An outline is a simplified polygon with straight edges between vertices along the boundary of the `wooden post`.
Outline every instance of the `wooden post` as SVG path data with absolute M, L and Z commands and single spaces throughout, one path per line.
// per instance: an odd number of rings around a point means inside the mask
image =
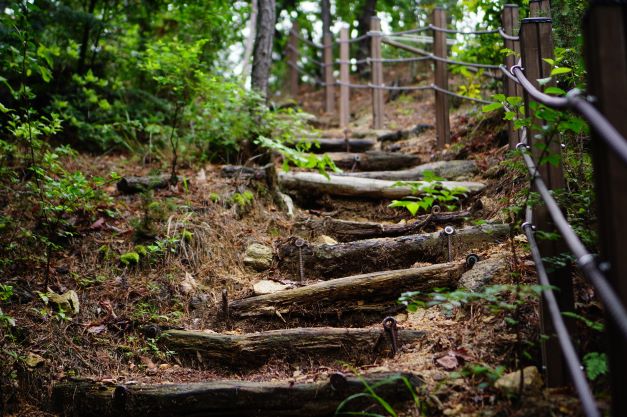
M 340 111 L 340 122 L 339 124 L 341 128 L 347 128 L 350 122 L 350 90 L 348 85 L 350 82 L 350 66 L 349 62 L 350 58 L 349 49 L 350 48 L 349 41 L 349 28 L 344 26 L 340 30 L 340 79 L 341 83 L 340 88 L 340 101 L 339 105 Z
M 335 81 L 333 75 L 333 61 L 332 38 L 332 34 L 328 33 L 323 36 L 323 60 L 324 68 L 325 90 L 325 111 L 332 114 L 335 110 L 335 90 L 334 85 Z
M 296 20 L 293 20 L 288 42 L 288 49 L 287 53 L 288 61 L 289 86 L 289 90 L 291 97 L 296 98 L 298 94 L 298 87 L 299 77 L 297 69 L 298 57 L 298 40 L 297 36 L 298 28 L 298 24 Z
M 595 104 L 598 109 L 623 136 L 627 136 L 627 2 L 608 3 L 592 1 L 584 21 L 584 40 L 588 79 L 588 91 L 596 99 Z M 608 262 L 610 267 L 606 275 L 610 283 L 622 301 L 623 306 L 627 306 L 627 258 L 624 253 L 627 246 L 627 166 L 619 160 L 595 131 L 591 129 L 598 215 L 600 253 L 602 261 Z M 624 392 L 627 385 L 627 342 L 608 318 L 606 327 L 608 331 L 610 376 L 612 395 L 612 416 L 627 416 L 627 397 Z
M 522 64 L 526 76 L 536 88 L 543 89 L 536 80 L 550 76 L 551 66 L 542 59 L 553 57 L 553 45 L 551 33 L 551 19 L 542 17 L 522 19 L 520 34 Z M 538 171 L 548 188 L 552 190 L 564 189 L 565 183 L 561 163 L 556 166 L 547 162 L 548 156 L 560 156 L 561 149 L 558 137 L 540 136 L 541 132 L 529 128 L 527 136 Z M 550 338 L 542 342 L 543 361 L 546 368 L 546 385 L 550 387 L 561 386 L 567 383 L 568 376 L 565 364 L 545 302 L 543 300 L 541 311 L 541 332 Z M 549 275 L 550 283 L 559 289 L 555 294 L 561 311 L 574 311 L 571 269 L 567 267 L 560 268 L 554 265 L 548 265 L 552 271 Z M 547 233 L 555 233 L 556 229 L 545 206 L 539 203 L 534 208 L 534 224 L 538 230 Z M 568 251 L 562 239 L 555 240 L 539 239 L 538 245 L 543 257 L 550 258 L 559 256 Z M 525 93 L 525 105 L 527 114 L 532 116 L 532 125 L 540 126 L 545 123 L 532 115 L 531 107 L 533 99 Z M 570 331 L 574 330 L 572 320 L 565 319 Z
M 435 106 L 436 126 L 437 148 L 442 150 L 445 145 L 450 143 L 449 99 L 447 94 L 439 91 L 435 91 Z M 448 90 L 448 68 L 445 62 L 435 61 L 435 85 L 443 89 Z M 446 33 L 441 31 L 433 31 L 434 41 L 434 55 L 443 58 L 447 58 L 447 52 Z M 447 21 L 445 9 L 438 7 L 434 9 L 432 20 L 435 27 L 447 28 Z
M 384 125 L 384 103 L 383 90 L 375 87 L 383 85 L 383 76 L 381 58 L 381 37 L 379 34 L 381 29 L 379 17 L 373 16 L 370 21 L 370 29 L 373 34 L 371 37 L 371 64 L 372 82 L 373 86 L 372 91 L 373 119 L 373 129 L 383 129 Z
M 519 6 L 512 4 L 506 4 L 503 9 L 501 18 L 504 31 L 509 35 L 514 36 L 517 32 L 519 24 Z M 522 89 L 519 84 L 509 78 L 505 78 L 505 95 L 522 97 Z M 515 129 L 513 120 L 508 123 L 508 133 L 510 149 L 514 149 L 516 145 L 520 142 L 519 130 Z M 504 39 L 504 47 L 520 54 L 520 45 L 519 41 L 510 40 Z M 504 64 L 508 69 L 516 64 L 517 57 L 513 55 L 509 55 L 505 57 Z
M 529 5 L 530 10 L 529 15 L 531 17 L 551 17 L 550 6 L 550 0 L 530 0 Z

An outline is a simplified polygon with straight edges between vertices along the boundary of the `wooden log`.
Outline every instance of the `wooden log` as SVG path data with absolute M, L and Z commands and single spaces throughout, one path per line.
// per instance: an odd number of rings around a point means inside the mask
M 406 154 L 398 152 L 368 151 L 364 153 L 356 153 L 340 152 L 327 154 L 339 168 L 350 170 L 354 169 L 362 171 L 382 171 L 400 169 L 414 166 L 420 163 L 420 158 L 415 155 Z
M 371 78 L 373 86 L 382 87 L 384 82 L 383 77 L 381 46 L 381 21 L 376 15 L 370 18 L 371 61 Z M 384 97 L 382 88 L 372 88 L 372 113 L 373 123 L 372 127 L 375 129 L 384 129 Z
M 465 269 L 465 262 L 439 264 L 425 267 L 378 272 L 345 277 L 269 294 L 251 297 L 234 301 L 229 305 L 231 316 L 237 318 L 260 316 L 286 316 L 292 314 L 298 316 L 317 316 L 327 314 L 338 314 L 342 312 L 371 312 L 382 313 L 399 306 L 397 301 L 401 293 L 408 291 L 428 291 L 435 288 L 454 287 Z
M 334 89 L 335 80 L 333 74 L 333 41 L 331 33 L 323 33 L 323 71 L 325 82 L 325 111 L 332 114 L 335 110 L 335 87 Z
M 237 165 L 226 165 L 221 168 L 221 176 L 227 178 L 254 179 L 259 179 L 257 180 L 265 179 L 266 173 L 266 169 L 259 167 L 249 167 Z
M 313 328 L 296 328 L 267 331 L 249 334 L 228 334 L 208 333 L 196 331 L 172 330 L 163 333 L 159 342 L 166 348 L 177 353 L 180 357 L 201 358 L 203 363 L 209 365 L 226 365 L 232 368 L 247 368 L 260 366 L 277 357 L 284 361 L 315 357 L 334 360 L 339 359 L 344 360 L 366 358 L 371 361 L 376 357 L 389 352 L 390 343 L 385 343 L 385 335 L 382 328 L 350 328 L 317 327 Z M 424 338 L 425 332 L 414 330 L 398 329 L 399 343 L 411 343 Z
M 340 121 L 339 124 L 340 128 L 347 128 L 350 122 L 350 89 L 348 85 L 350 82 L 350 65 L 349 61 L 350 57 L 349 29 L 345 24 L 340 30 L 340 79 L 341 83 L 340 87 L 339 116 Z
M 414 222 L 406 224 L 385 224 L 373 222 L 364 222 L 336 219 L 329 217 L 321 219 L 315 219 L 311 218 L 297 223 L 293 226 L 297 232 L 302 232 L 311 235 L 328 235 L 341 242 L 349 242 L 353 241 L 373 238 L 394 237 L 418 233 L 425 227 L 436 224 L 459 224 L 463 222 L 465 218 L 471 215 L 471 210 L 460 211 L 420 216 Z
M 436 136 L 437 142 L 437 148 L 441 151 L 445 146 L 450 143 L 449 96 L 440 91 L 435 91 Z M 446 62 L 435 61 L 435 72 L 434 77 L 435 85 L 445 90 L 449 90 L 448 73 L 448 67 Z M 433 47 L 434 55 L 441 58 L 446 59 L 448 54 L 447 47 L 447 37 L 445 32 L 439 31 L 433 31 L 434 44 Z M 434 26 L 442 28 L 447 28 L 447 18 L 446 11 L 440 7 L 436 7 L 433 12 L 432 21 Z
M 391 132 L 387 132 L 377 137 L 377 141 L 384 142 L 396 141 L 408 138 L 413 135 L 418 135 L 429 129 L 433 129 L 433 125 L 422 124 L 418 124 L 413 129 L 405 130 L 399 130 Z
M 375 140 L 363 139 L 349 139 L 347 142 L 345 139 L 335 138 L 308 138 L 303 140 L 305 141 L 314 142 L 309 151 L 313 153 L 338 152 L 364 152 L 373 148 L 375 144 Z
M 462 176 L 466 176 L 474 174 L 478 171 L 475 161 L 469 160 L 453 160 L 449 161 L 438 161 L 420 165 L 409 169 L 399 170 L 384 170 L 380 171 L 376 170 L 367 170 L 370 172 L 348 173 L 341 174 L 348 176 L 357 176 L 363 178 L 367 178 L 394 181 L 416 181 L 422 179 L 426 171 L 430 171 L 438 176 L 449 179 L 453 179 Z
M 360 197 L 380 199 L 399 199 L 413 194 L 410 186 L 394 186 L 396 182 L 374 179 L 336 175 L 329 175 L 328 178 L 320 174 L 305 172 L 288 172 L 279 174 L 279 181 L 282 188 L 288 193 L 300 194 L 302 196 L 312 196 L 326 194 L 339 196 Z M 486 185 L 476 182 L 469 182 L 441 181 L 441 187 L 448 189 L 463 187 L 470 193 L 481 191 Z
M 310 279 L 329 279 L 356 273 L 364 273 L 391 269 L 406 268 L 419 261 L 430 262 L 440 262 L 448 259 L 448 238 L 441 232 L 420 234 L 391 238 L 376 238 L 332 245 L 326 244 L 317 245 L 306 242 L 300 247 L 296 246 L 293 239 L 278 247 L 279 267 L 297 277 L 300 272 L 300 259 L 302 255 L 304 277 Z M 464 256 L 472 249 L 481 249 L 497 241 L 506 239 L 509 233 L 509 226 L 505 224 L 484 224 L 484 225 L 468 227 L 457 230 L 451 237 L 453 256 Z
M 74 380 L 58 383 L 53 388 L 53 407 L 64 416 L 79 417 L 129 417 L 140 416 L 163 417 L 190 417 L 194 416 L 217 417 L 332 416 L 340 403 L 349 396 L 364 391 L 363 380 L 388 402 L 396 406 L 413 399 L 405 381 L 414 386 L 422 385 L 423 381 L 412 373 L 375 373 L 358 377 L 334 373 L 326 382 L 297 383 L 293 381 L 273 382 L 254 382 L 234 380 L 173 384 L 105 385 L 87 380 Z M 354 401 L 345 411 L 357 411 L 373 405 L 372 401 Z
M 117 189 L 120 193 L 127 194 L 132 194 L 154 189 L 166 188 L 171 184 L 176 183 L 176 181 L 172 182 L 169 173 L 157 176 L 126 176 L 119 180 L 117 184 Z

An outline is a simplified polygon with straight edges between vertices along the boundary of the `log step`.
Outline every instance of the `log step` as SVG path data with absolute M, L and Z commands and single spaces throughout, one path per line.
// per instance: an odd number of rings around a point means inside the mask
M 420 163 L 420 158 L 414 155 L 397 152 L 369 151 L 362 153 L 338 152 L 331 152 L 326 155 L 340 168 L 346 170 L 371 171 L 392 171 L 415 166 Z
M 400 308 L 397 301 L 402 293 L 408 291 L 427 291 L 435 288 L 454 287 L 465 270 L 465 262 L 455 262 L 416 268 L 372 273 L 340 278 L 277 292 L 233 301 L 229 306 L 230 317 L 239 318 L 262 316 L 271 316 L 285 318 L 291 314 L 301 317 L 315 317 L 328 314 L 338 315 L 343 312 L 387 313 L 391 310 Z
M 475 161 L 469 160 L 453 160 L 449 161 L 440 161 L 423 164 L 409 169 L 400 169 L 388 168 L 387 170 L 363 169 L 362 170 L 371 172 L 355 172 L 340 174 L 347 176 L 354 176 L 362 178 L 366 178 L 393 181 L 417 181 L 423 179 L 425 171 L 430 171 L 436 175 L 443 178 L 452 179 L 477 173 L 478 169 Z
M 159 341 L 167 350 L 174 351 L 184 359 L 198 359 L 204 365 L 212 366 L 216 365 L 232 367 L 238 369 L 262 366 L 272 358 L 280 357 L 284 361 L 300 359 L 351 360 L 358 362 L 362 360 L 372 361 L 377 357 L 389 354 L 390 345 L 382 328 L 348 328 L 316 327 L 274 330 L 248 334 L 230 334 L 208 333 L 199 331 L 171 330 L 164 332 Z M 398 329 L 399 344 L 411 343 L 424 338 L 426 332 L 414 330 Z
M 377 141 L 366 139 L 349 139 L 347 142 L 345 139 L 329 138 L 313 138 L 311 139 L 304 139 L 304 141 L 313 143 L 310 149 L 310 152 L 315 153 L 338 152 L 363 152 L 372 149 L 375 145 Z
M 308 196 L 325 194 L 338 196 L 361 197 L 383 199 L 399 199 L 412 195 L 412 189 L 408 186 L 394 186 L 396 182 L 383 180 L 349 176 L 333 175 L 325 176 L 317 173 L 301 172 L 288 172 L 279 174 L 280 187 L 290 193 Z M 441 181 L 442 188 L 451 189 L 463 187 L 470 193 L 481 191 L 486 185 L 476 182 Z
M 153 417 L 230 416 L 253 417 L 296 416 L 333 416 L 340 403 L 349 396 L 364 392 L 365 382 L 390 404 L 398 406 L 412 399 L 412 393 L 407 385 L 416 388 L 424 383 L 417 375 L 409 373 L 374 373 L 360 377 L 334 373 L 325 382 L 296 383 L 292 381 L 276 382 L 254 382 L 227 380 L 196 383 L 170 384 L 105 385 L 89 380 L 74 380 L 58 383 L 53 388 L 53 406 L 61 415 L 70 417 L 126 417 L 149 416 Z M 370 412 L 381 412 L 370 399 L 363 398 L 359 401 L 352 401 L 344 411 L 361 411 L 368 407 Z
M 440 262 L 448 259 L 448 237 L 441 232 L 418 234 L 389 238 L 376 238 L 336 244 L 314 244 L 304 241 L 300 247 L 296 245 L 296 239 L 291 239 L 278 247 L 279 267 L 295 277 L 300 277 L 300 262 L 302 257 L 304 277 L 308 279 L 327 279 L 354 274 L 394 269 L 406 268 L 417 262 Z M 490 245 L 506 239 L 510 229 L 507 224 L 484 224 L 477 226 L 466 227 L 455 231 L 451 238 L 452 255 L 456 257 L 465 256 L 472 250 L 484 249 Z

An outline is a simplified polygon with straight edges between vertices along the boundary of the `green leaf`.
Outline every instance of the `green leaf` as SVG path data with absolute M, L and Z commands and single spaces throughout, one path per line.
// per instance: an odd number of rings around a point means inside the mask
M 557 67 L 559 68 L 554 68 L 551 72 L 551 76 L 563 74 L 571 72 L 572 70 L 571 68 L 563 67 Z
M 588 352 L 583 358 L 584 365 L 588 378 L 593 381 L 597 379 L 600 375 L 606 375 L 608 372 L 608 364 L 607 355 L 604 353 L 592 352 Z
M 500 109 L 503 107 L 502 103 L 501 103 L 495 102 L 497 103 L 492 103 L 484 106 L 482 107 L 482 111 L 485 113 L 491 112 L 495 110 Z
M 549 65 L 554 66 L 555 66 L 555 60 L 550 58 L 543 58 L 543 60 L 549 64 Z
M 545 78 L 537 79 L 537 82 L 541 85 L 545 85 L 550 82 L 552 78 L 551 77 L 547 77 Z
M 563 89 L 556 87 L 552 86 L 547 88 L 543 91 L 547 94 L 559 95 L 560 96 L 565 95 L 566 93 Z

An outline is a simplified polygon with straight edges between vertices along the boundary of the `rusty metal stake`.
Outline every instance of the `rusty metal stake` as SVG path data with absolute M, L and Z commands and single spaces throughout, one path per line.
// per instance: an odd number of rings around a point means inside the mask
M 448 252 L 448 262 L 450 262 L 453 260 L 452 245 L 452 236 L 455 232 L 455 228 L 452 226 L 446 226 L 444 229 L 444 234 L 447 238 Z
M 398 351 L 398 333 L 397 322 L 394 317 L 389 316 L 384 318 L 382 322 L 383 328 L 387 334 L 391 342 L 392 349 L 392 353 L 391 357 L 394 357 Z
M 305 242 L 303 239 L 299 238 L 295 241 L 294 245 L 298 248 L 299 254 L 299 266 L 300 282 L 304 281 L 304 263 L 302 251 L 302 247 L 304 246 Z

